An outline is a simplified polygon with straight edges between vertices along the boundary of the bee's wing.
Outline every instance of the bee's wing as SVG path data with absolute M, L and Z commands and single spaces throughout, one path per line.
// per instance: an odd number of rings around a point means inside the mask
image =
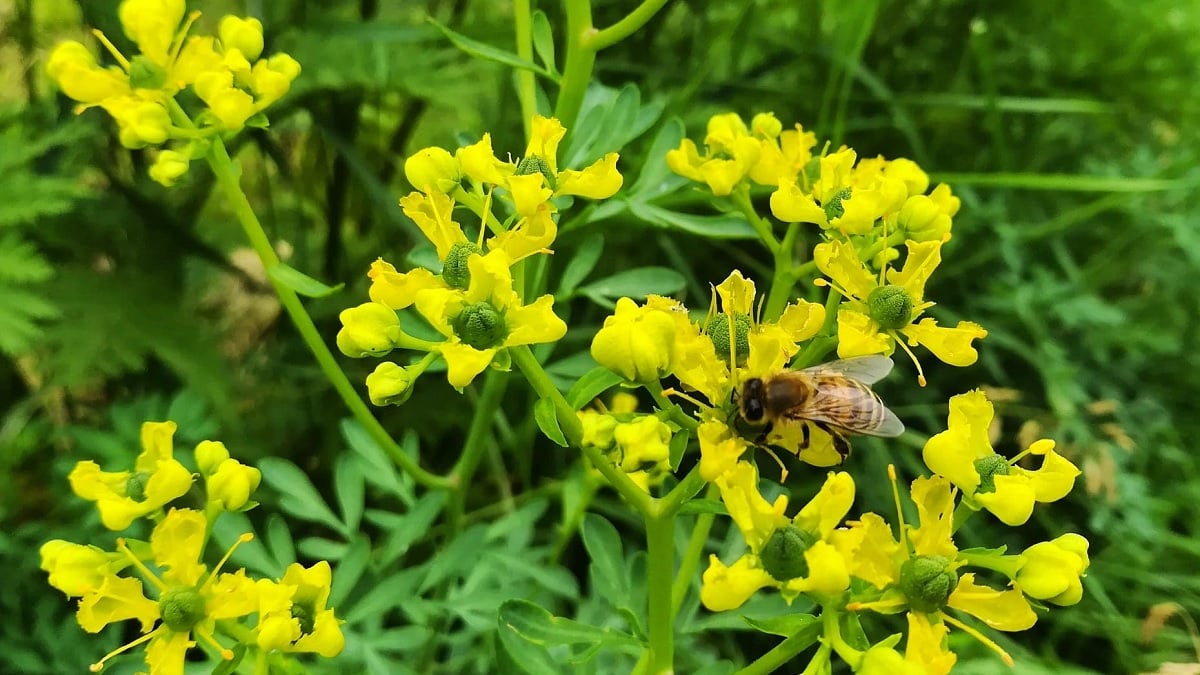
M 880 355 L 869 355 L 837 360 L 807 368 L 802 371 L 814 376 L 837 375 L 848 377 L 868 385 L 874 384 L 889 374 L 894 364 L 890 358 Z
M 898 417 L 887 408 L 877 396 L 866 387 L 843 382 L 839 383 L 835 380 L 824 379 L 819 381 L 814 395 L 803 404 L 784 412 L 783 417 L 795 420 L 807 420 L 824 423 L 854 433 L 882 437 L 897 437 L 906 429 Z

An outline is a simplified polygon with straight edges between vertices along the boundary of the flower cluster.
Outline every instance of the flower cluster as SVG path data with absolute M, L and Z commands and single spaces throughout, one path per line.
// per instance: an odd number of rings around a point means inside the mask
M 287 93 L 301 66 L 285 52 L 262 58 L 264 43 L 262 24 L 256 19 L 226 15 L 219 23 L 217 35 L 188 35 L 200 13 L 186 13 L 185 0 L 123 0 L 117 12 L 126 36 L 138 47 L 138 54 L 126 58 L 101 31 L 94 33 L 116 62 L 115 66 L 102 66 L 88 48 L 78 41 L 65 41 L 56 46 L 47 61 L 47 71 L 65 95 L 80 103 L 79 111 L 95 106 L 104 109 L 117 122 L 121 144 L 130 148 L 161 147 L 173 140 L 171 148 L 160 150 L 149 172 L 152 179 L 169 187 L 187 171 L 190 160 L 207 152 L 209 138 L 251 126 L 267 126 L 263 111 Z M 205 107 L 189 116 L 176 97 L 189 88 Z
M 582 443 L 597 448 L 603 452 L 606 458 L 628 475 L 638 487 L 647 492 L 654 486 L 661 484 L 670 471 L 670 441 L 678 428 L 663 420 L 661 414 L 636 414 L 637 397 L 624 392 L 614 394 L 608 410 L 587 409 L 579 411 L 578 415 L 583 427 Z
M 418 189 L 400 200 L 402 211 L 413 220 L 435 248 L 442 269 L 434 270 L 419 267 L 403 273 L 381 258 L 370 267 L 370 302 L 342 311 L 338 347 L 350 357 L 382 356 L 399 347 L 427 352 L 425 358 L 407 366 L 385 360 L 367 379 L 368 395 L 375 405 L 398 404 L 408 399 L 415 379 L 439 357 L 445 361 L 450 384 L 461 390 L 490 365 L 509 367 L 505 348 L 558 341 L 568 328 L 553 312 L 553 295 L 543 295 L 527 303 L 522 285 L 514 282 L 514 269 L 531 256 L 547 253 L 557 234 L 555 199 L 569 195 L 601 200 L 613 195 L 623 182 L 616 169 L 617 153 L 611 153 L 583 170 L 560 169 L 557 163 L 558 146 L 567 131 L 556 119 L 535 116 L 525 155 L 518 161 L 502 161 L 494 155 L 490 134 L 452 154 L 436 146 L 419 151 L 405 161 L 405 177 Z M 433 341 L 419 340 L 402 330 L 399 312 L 413 308 L 443 339 Z M 481 225 L 473 241 L 453 216 L 459 205 L 474 213 Z M 492 210 L 499 203 L 506 207 L 503 222 Z
M 77 495 L 96 503 L 102 523 L 111 530 L 125 530 L 142 517 L 155 523 L 148 541 L 119 537 L 114 550 L 52 539 L 41 547 L 41 567 L 49 573 L 49 583 L 70 598 L 79 598 L 77 618 L 82 629 L 95 634 L 111 623 L 136 619 L 142 635 L 98 661 L 91 669 L 98 672 L 111 658 L 145 643 L 146 661 L 152 673 L 183 675 L 186 651 L 200 642 L 229 661 L 235 652 L 221 641 L 221 635 L 264 652 L 311 652 L 330 657 L 340 654 L 345 642 L 332 608 L 327 607 L 332 571 L 325 560 L 307 568 L 293 562 L 279 579 L 252 579 L 244 570 L 225 572 L 225 566 L 237 546 L 253 538 L 244 533 L 210 569 L 203 556 L 215 521 L 222 513 L 244 511 L 256 505 L 250 498 L 262 478 L 259 471 L 232 458 L 222 442 L 202 441 L 192 455 L 203 486 L 203 498 L 190 503 L 195 474 L 175 457 L 173 446 L 174 422 L 146 422 L 142 428 L 142 450 L 129 471 L 103 471 L 94 461 L 79 462 L 68 478 Z M 256 615 L 253 627 L 230 628 L 229 620 L 245 621 Z

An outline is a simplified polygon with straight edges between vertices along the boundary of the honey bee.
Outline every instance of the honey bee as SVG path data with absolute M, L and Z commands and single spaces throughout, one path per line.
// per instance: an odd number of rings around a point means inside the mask
M 834 447 L 843 462 L 851 452 L 847 434 L 858 434 L 882 437 L 896 437 L 904 431 L 904 425 L 869 386 L 889 374 L 894 362 L 884 356 L 872 355 L 839 360 L 796 371 L 788 370 L 775 373 L 763 378 L 750 378 L 743 383 L 738 402 L 739 413 L 746 422 L 756 426 L 767 425 L 759 439 L 760 444 L 774 425 L 789 422 L 803 422 L 801 444 L 793 451 L 797 453 L 809 446 L 809 423 L 831 435 Z

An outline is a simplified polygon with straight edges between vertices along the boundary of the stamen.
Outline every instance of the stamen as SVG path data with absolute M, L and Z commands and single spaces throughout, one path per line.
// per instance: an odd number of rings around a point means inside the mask
M 762 444 L 761 448 L 766 451 L 771 458 L 776 462 L 779 467 L 781 472 L 780 479 L 781 484 L 785 483 L 789 472 L 784 464 L 771 447 Z
M 210 631 L 206 630 L 202 632 L 194 629 L 192 634 L 216 650 L 225 661 L 232 660 L 234 656 L 234 652 L 220 644 L 211 633 Z
M 901 336 L 897 335 L 895 331 L 887 331 L 894 340 L 908 355 L 913 362 L 918 372 L 918 382 L 921 387 L 927 386 L 927 381 L 924 375 L 922 366 L 913 352 L 905 343 Z
M 828 287 L 842 296 L 848 298 L 857 300 L 858 299 L 846 290 L 840 285 L 834 282 L 821 277 L 819 277 L 812 282 L 819 287 Z
M 484 235 L 487 228 L 487 222 L 488 218 L 491 214 L 491 202 L 494 189 L 486 192 L 482 211 L 480 215 L 481 221 L 480 229 L 476 244 L 482 250 L 484 242 Z
M 103 32 L 97 29 L 91 29 L 93 34 L 110 53 L 116 60 L 121 67 L 127 72 L 130 70 L 130 63 L 104 34 Z
M 185 19 L 182 28 L 176 35 L 169 50 L 168 63 L 172 64 L 176 61 L 191 27 L 194 23 L 201 15 L 201 11 L 192 11 Z
M 894 464 L 888 464 L 888 475 L 892 490 L 894 503 L 897 514 L 900 543 L 904 546 L 907 557 L 908 549 L 906 529 L 899 491 L 896 471 Z
M 248 532 L 240 535 L 238 539 L 234 542 L 221 559 L 212 570 L 201 588 L 206 589 L 214 582 L 223 566 L 230 558 L 234 552 L 242 543 L 246 543 L 254 539 L 254 535 Z
M 124 553 L 131 561 L 134 566 L 160 593 L 166 590 L 167 586 L 128 548 L 124 538 L 118 538 L 116 544 L 117 548 Z
M 985 646 L 996 652 L 1004 662 L 1004 663 L 1010 667 L 1014 666 L 1014 661 L 1010 655 L 994 641 L 979 631 L 947 614 L 939 612 L 939 616 L 945 621 L 975 638 Z
M 885 284 L 885 274 L 888 266 L 885 255 L 885 262 L 881 267 L 879 274 L 878 285 L 883 287 Z M 887 218 L 882 218 L 882 240 L 885 247 L 880 251 L 887 250 Z
M 152 639 L 165 629 L 162 626 L 110 652 L 97 662 L 90 665 L 89 670 L 94 673 L 100 672 L 104 667 L 105 663 L 116 656 L 121 654 Z
M 883 613 L 906 606 L 907 602 L 903 599 L 892 599 L 867 602 L 851 602 L 846 605 L 847 610 L 856 612 L 861 610 L 874 611 L 879 613 Z
M 701 408 L 709 408 L 710 406 L 701 402 L 697 399 L 685 393 L 672 388 L 663 389 L 663 395 L 668 397 L 673 396 L 683 399 Z

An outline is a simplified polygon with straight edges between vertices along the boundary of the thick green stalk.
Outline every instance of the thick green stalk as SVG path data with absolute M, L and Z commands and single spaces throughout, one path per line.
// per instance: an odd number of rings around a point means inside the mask
M 585 46 L 585 41 L 597 30 L 592 26 L 591 0 L 565 0 L 567 40 L 567 49 L 562 79 L 555 108 L 555 116 L 568 130 L 572 129 L 580 112 L 584 98 L 594 67 L 596 52 Z
M 737 671 L 735 675 L 766 675 L 773 672 L 782 666 L 795 656 L 811 646 L 815 637 L 804 631 L 800 633 L 787 638 L 772 649 L 742 669 Z M 826 659 L 829 654 L 826 650 Z
M 798 278 L 795 274 L 794 268 L 793 251 L 799 230 L 799 223 L 790 223 L 783 239 L 774 252 L 774 271 L 770 288 L 768 292 L 762 319 L 766 321 L 775 321 L 781 316 L 791 297 L 793 289 Z
M 672 609 L 672 590 L 675 573 L 674 568 L 674 536 L 675 514 L 646 515 L 645 521 L 647 540 L 647 583 L 649 630 L 649 645 L 648 672 L 652 675 L 668 674 L 673 672 L 674 616 Z
M 622 19 L 611 26 L 588 35 L 584 42 L 585 46 L 595 52 L 602 50 L 619 42 L 634 33 L 652 18 L 670 0 L 644 0 L 641 4 Z
M 517 56 L 531 62 L 533 61 L 532 26 L 532 11 L 531 0 L 514 0 L 514 18 Z M 530 138 L 532 118 L 536 111 L 535 75 L 530 70 L 517 70 L 518 96 L 522 114 L 522 120 L 526 138 Z
M 623 472 L 604 456 L 598 448 L 582 443 L 583 429 L 576 412 L 560 392 L 527 346 L 509 347 L 511 358 L 541 398 L 550 400 L 554 406 L 560 427 L 570 445 L 581 449 L 590 462 L 601 472 L 612 486 L 642 514 L 651 513 L 655 507 L 655 501 Z
M 704 513 L 698 515 L 674 581 L 672 588 L 672 616 L 676 615 L 681 607 L 696 570 L 700 562 L 707 539 L 715 519 L 715 513 Z M 710 484 L 705 493 L 705 499 L 715 499 L 718 495 L 718 490 L 716 486 Z
M 470 482 L 486 448 L 496 412 L 502 402 L 508 379 L 508 373 L 502 371 L 490 369 L 485 376 L 482 393 L 474 411 L 468 430 L 463 450 L 451 474 L 459 488 L 453 492 L 450 513 L 450 527 L 452 533 L 456 533 L 461 523 Z
M 450 489 L 455 488 L 455 481 L 426 471 L 404 452 L 377 420 L 336 361 L 295 291 L 276 280 L 270 273 L 280 265 L 280 260 L 239 183 L 238 172 L 221 141 L 214 137 L 207 159 L 248 240 L 260 259 L 283 306 L 326 377 L 354 416 L 375 442 L 380 445 L 400 468 L 420 483 L 431 488 Z
M 698 463 L 669 493 L 655 502 L 660 516 L 672 516 L 676 514 L 681 506 L 694 495 L 703 485 L 705 481 L 700 472 Z

